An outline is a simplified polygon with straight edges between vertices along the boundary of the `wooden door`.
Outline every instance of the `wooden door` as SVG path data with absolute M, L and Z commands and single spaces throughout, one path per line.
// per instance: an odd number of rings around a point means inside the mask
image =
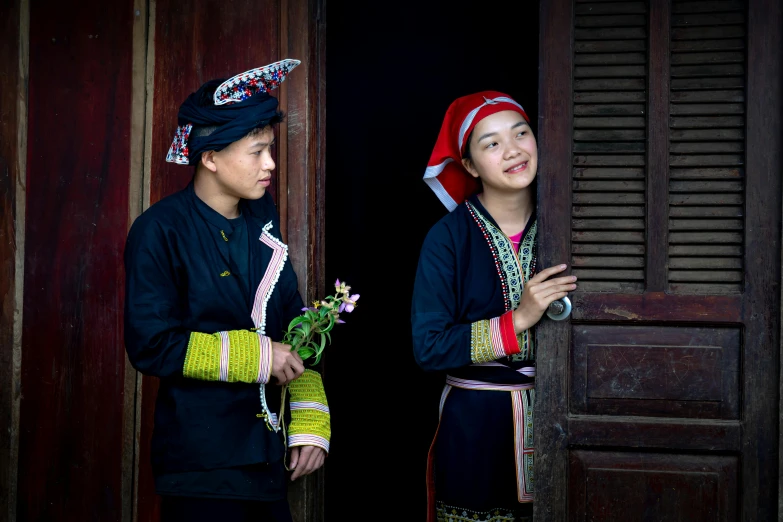
M 686 521 L 773 520 L 777 511 L 781 197 L 781 7 L 778 0 L 672 1 L 545 0 L 541 7 L 540 152 L 540 218 L 542 267 L 566 261 L 580 280 L 569 321 L 546 321 L 538 330 L 539 347 L 536 417 L 536 518 L 548 521 Z

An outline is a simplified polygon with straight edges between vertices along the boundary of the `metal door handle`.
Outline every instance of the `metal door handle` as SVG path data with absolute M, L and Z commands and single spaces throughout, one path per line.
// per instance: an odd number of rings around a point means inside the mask
M 548 318 L 558 321 L 562 320 L 566 318 L 570 315 L 572 307 L 571 302 L 567 296 L 559 300 L 552 302 L 549 306 L 547 312 Z

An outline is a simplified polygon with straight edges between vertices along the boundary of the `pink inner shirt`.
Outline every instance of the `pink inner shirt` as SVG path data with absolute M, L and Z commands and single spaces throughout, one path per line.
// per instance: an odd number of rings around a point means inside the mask
M 518 253 L 524 230 L 512 236 L 508 236 L 516 252 Z

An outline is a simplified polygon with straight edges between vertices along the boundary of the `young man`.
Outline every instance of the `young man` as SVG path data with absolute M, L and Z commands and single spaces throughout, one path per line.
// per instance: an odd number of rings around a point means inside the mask
M 302 359 L 280 340 L 287 325 L 304 307 L 297 285 L 297 279 L 280 236 L 279 219 L 271 195 L 266 192 L 275 166 L 270 150 L 274 142 L 274 125 L 282 120 L 277 100 L 269 94 L 300 61 L 284 60 L 223 80 L 208 81 L 181 105 L 178 116 L 179 126 L 166 161 L 195 166 L 195 175 L 189 186 L 151 206 L 135 221 L 129 233 L 125 253 L 126 284 L 125 341 L 130 362 L 140 372 L 160 378 L 152 446 L 152 461 L 157 493 L 163 496 L 161 521 L 246 520 L 291 521 L 286 495 L 286 455 L 288 449 L 292 481 L 316 470 L 324 463 L 330 439 L 329 411 L 320 374 L 305 368 Z M 281 386 L 287 384 L 290 400 L 282 399 Z

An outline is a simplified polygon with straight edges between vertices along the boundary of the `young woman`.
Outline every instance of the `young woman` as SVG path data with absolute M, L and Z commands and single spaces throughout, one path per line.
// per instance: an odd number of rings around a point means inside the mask
M 412 323 L 415 359 L 425 371 L 446 371 L 446 382 L 440 402 L 440 423 L 430 451 L 428 466 L 428 521 L 521 521 L 533 516 L 533 415 L 535 371 L 534 327 L 550 304 L 576 288 L 575 277 L 562 275 L 566 264 L 536 270 L 536 220 L 534 186 L 537 170 L 537 144 L 523 107 L 504 93 L 485 91 L 458 98 L 449 106 L 424 179 L 450 212 L 431 228 L 422 246 L 413 292 Z

